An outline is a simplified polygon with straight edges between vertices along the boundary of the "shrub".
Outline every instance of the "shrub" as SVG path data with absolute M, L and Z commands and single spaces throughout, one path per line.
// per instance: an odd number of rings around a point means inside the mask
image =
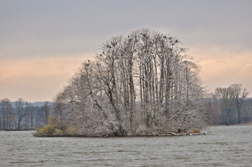
M 44 136 L 49 137 L 54 135 L 55 127 L 56 126 L 49 124 L 44 125 L 43 127 L 39 127 L 35 129 L 36 131 L 37 132 L 32 135 L 39 137 L 40 137 Z
M 44 125 L 43 127 L 39 127 L 35 129 L 36 131 L 37 132 L 33 133 L 33 136 L 38 137 L 48 137 L 59 136 L 57 137 L 64 136 L 71 136 L 78 135 L 78 133 L 79 129 L 76 127 L 70 127 L 65 130 L 64 128 L 60 128 L 59 123 L 55 117 L 50 117 L 49 120 L 49 124 Z
M 51 116 L 53 117 L 49 117 L 49 121 L 48 121 L 50 125 L 53 125 L 58 126 L 58 122 L 55 116 Z
M 54 134 L 54 136 L 59 136 L 57 137 L 64 136 L 64 132 L 60 129 L 55 129 Z
M 49 124 L 47 124 L 42 127 L 41 126 L 35 129 L 36 131 L 36 133 L 33 133 L 33 136 L 40 137 L 50 137 L 55 135 L 56 128 L 58 125 L 58 123 L 55 117 L 50 117 L 49 120 Z M 57 130 L 57 134 L 61 134 L 58 132 Z
M 76 127 L 70 127 L 66 129 L 66 134 L 72 136 L 73 135 L 77 135 L 78 133 L 78 128 Z
M 42 132 L 46 134 L 46 136 L 53 136 L 55 130 L 55 126 L 50 124 L 45 125 L 42 129 Z

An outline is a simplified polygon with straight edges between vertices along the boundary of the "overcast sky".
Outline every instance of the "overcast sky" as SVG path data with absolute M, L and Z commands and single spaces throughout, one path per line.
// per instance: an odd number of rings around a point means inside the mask
M 8 98 L 12 101 L 16 100 L 20 97 L 32 102 L 39 101 L 52 101 L 53 96 L 67 84 L 67 81 L 84 60 L 91 59 L 100 48 L 102 44 L 108 40 L 113 36 L 122 35 L 126 35 L 135 30 L 143 28 L 148 28 L 179 38 L 183 43 L 183 47 L 189 48 L 189 55 L 194 56 L 195 61 L 202 67 L 202 71 L 200 75 L 205 86 L 211 92 L 217 87 L 226 87 L 235 83 L 240 83 L 252 93 L 252 0 L 213 0 L 209 1 L 203 0 L 178 0 L 174 1 L 164 0 L 88 0 L 0 0 L 0 99 L 4 98 Z

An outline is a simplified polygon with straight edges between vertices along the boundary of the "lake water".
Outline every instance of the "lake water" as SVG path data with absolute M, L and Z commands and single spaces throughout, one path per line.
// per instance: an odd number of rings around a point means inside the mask
M 204 131 L 212 131 L 206 135 L 196 136 L 157 137 L 136 137 L 114 138 L 37 138 L 32 136 L 32 132 L 27 131 L 19 132 L 0 132 L 0 166 L 49 166 L 81 166 L 113 166 L 117 167 L 124 166 L 207 166 L 245 166 L 252 167 L 252 126 L 225 126 L 221 127 L 212 127 Z

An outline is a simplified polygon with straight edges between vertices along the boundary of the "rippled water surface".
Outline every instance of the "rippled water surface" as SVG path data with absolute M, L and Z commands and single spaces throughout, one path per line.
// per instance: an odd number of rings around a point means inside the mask
M 252 126 L 231 126 L 227 127 L 212 127 L 205 132 L 212 131 L 206 135 L 196 136 L 162 137 L 149 137 L 115 138 L 37 138 L 32 136 L 32 132 L 0 132 L 0 166 L 87 166 L 171 166 L 252 166 Z

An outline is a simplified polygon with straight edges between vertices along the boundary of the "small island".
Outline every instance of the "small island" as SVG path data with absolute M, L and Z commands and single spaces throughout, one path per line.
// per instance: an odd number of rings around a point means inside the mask
M 181 42 L 178 39 L 165 34 L 147 29 L 142 29 L 133 32 L 125 37 L 121 36 L 113 37 L 103 44 L 102 48 L 92 61 L 89 60 L 83 63 L 69 82 L 54 98 L 54 111 L 53 115 L 45 126 L 37 128 L 33 136 L 86 136 L 84 137 L 142 136 L 175 135 L 179 131 L 186 134 L 188 130 L 197 129 L 201 129 L 207 125 L 207 115 L 206 102 L 204 98 L 205 91 L 199 76 L 199 67 L 187 53 L 187 49 L 180 46 Z

